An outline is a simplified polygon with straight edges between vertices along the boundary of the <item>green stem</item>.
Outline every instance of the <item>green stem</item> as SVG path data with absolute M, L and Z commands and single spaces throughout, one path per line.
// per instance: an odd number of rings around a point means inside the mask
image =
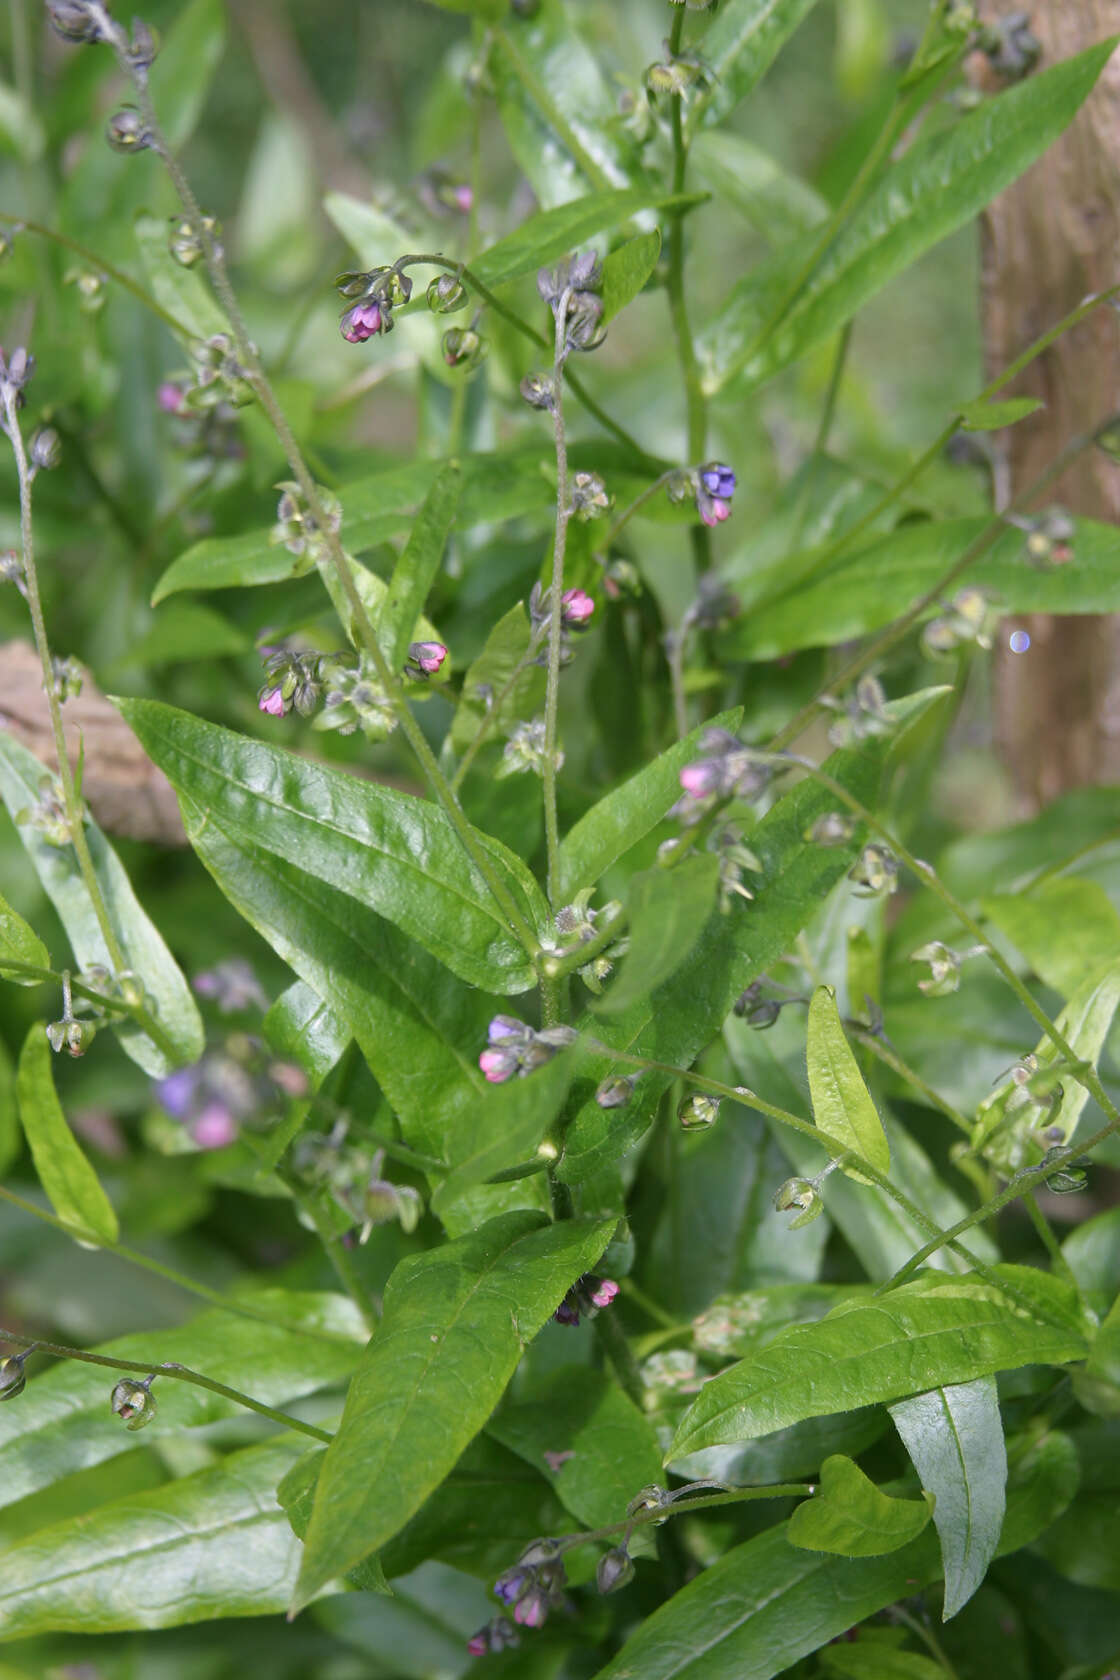
M 707 405 L 702 385 L 688 310 L 685 285 L 684 209 L 671 214 L 667 282 L 668 301 L 686 398 L 687 418 L 687 456 L 690 464 L 697 466 L 704 462 L 707 437 Z M 687 148 L 684 135 L 681 98 L 675 96 L 671 101 L 671 118 L 673 161 L 672 191 L 675 196 L 683 193 L 687 168 Z M 684 19 L 683 7 L 677 6 L 673 18 L 669 49 L 671 55 L 679 51 Z
M 840 332 L 834 357 L 824 404 L 812 450 L 805 468 L 805 479 L 799 495 L 796 515 L 790 539 L 786 547 L 787 560 L 799 550 L 809 506 L 809 498 L 813 477 L 819 463 L 825 455 L 833 423 L 850 347 L 854 321 L 849 321 Z M 761 602 L 752 603 L 752 611 L 757 610 Z
M 595 1335 L 613 1369 L 622 1389 L 640 1410 L 644 1408 L 645 1394 L 645 1385 L 637 1362 L 631 1349 L 624 1330 L 612 1312 L 599 1312 L 593 1320 Z
M 1076 1274 L 1066 1258 L 1052 1226 L 1042 1211 L 1033 1192 L 1028 1192 L 1023 1199 L 1028 1217 L 1050 1258 L 1052 1269 L 1063 1277 L 1073 1288 L 1081 1300 L 1083 1305 L 1087 1305 L 1082 1289 Z
M 1091 431 L 1072 440 L 1043 473 L 1020 493 L 1003 513 L 995 515 L 964 552 L 931 588 L 858 654 L 853 656 L 832 678 L 775 736 L 770 744 L 770 750 L 778 750 L 799 736 L 814 719 L 824 696 L 848 684 L 881 659 L 930 608 L 938 604 L 953 585 L 1007 531 L 1009 519 L 1026 511 L 1033 501 L 1062 476 L 1076 460 L 1117 424 L 1120 414 L 1111 414 Z
M 78 865 L 114 972 L 119 976 L 128 966 L 111 921 L 86 839 L 83 813 L 68 755 L 61 710 L 39 589 L 33 542 L 31 507 L 31 476 L 18 417 L 16 393 L 9 382 L 3 382 L 3 402 L 7 432 L 16 463 L 19 486 L 21 543 L 26 593 L 43 676 L 43 687 L 48 707 L 67 822 Z
M 330 1433 L 289 1414 L 269 1406 L 238 1390 L 174 1362 L 146 1363 L 120 1359 L 42 1340 L 37 1340 L 0 1328 L 0 1338 L 17 1346 L 34 1347 L 39 1351 L 53 1356 L 92 1364 L 119 1371 L 172 1378 L 220 1395 L 283 1426 L 329 1444 L 333 1437 Z
M 690 1325 L 683 1325 L 655 1301 L 633 1281 L 632 1277 L 628 1276 L 620 1280 L 620 1288 L 624 1297 L 633 1301 L 638 1308 L 666 1330 L 675 1333 L 685 1330 L 690 1330 Z
M 618 1533 L 661 1522 L 668 1518 L 699 1510 L 718 1508 L 749 1501 L 811 1497 L 816 1491 L 815 1485 L 808 1483 L 789 1483 L 762 1487 L 742 1488 L 682 1499 L 669 1504 L 641 1510 L 621 1521 L 593 1530 L 562 1537 L 557 1543 L 564 1549 L 608 1539 Z
M 79 256 L 94 269 L 105 275 L 127 291 L 148 310 L 159 318 L 182 339 L 189 339 L 193 336 L 190 330 L 166 309 L 136 281 L 126 273 L 73 238 L 33 221 L 0 210 L 0 222 L 10 224 L 69 250 Z
M 542 779 L 547 860 L 547 894 L 552 910 L 556 910 L 559 879 L 559 837 L 556 791 L 559 695 L 563 626 L 562 602 L 567 531 L 571 513 L 565 425 L 563 411 L 563 386 L 566 355 L 567 316 L 571 292 L 566 288 L 555 306 L 555 326 L 552 415 L 557 472 L 556 512 L 549 604 L 547 680 L 545 715 L 545 733 Z
M 540 114 L 578 166 L 591 186 L 602 192 L 614 190 L 618 186 L 589 153 L 543 83 L 506 30 L 500 26 L 493 29 L 493 38 L 505 54 L 514 73 Z
M 230 281 L 221 252 L 210 235 L 194 192 L 160 128 L 145 74 L 129 65 L 122 49 L 119 29 L 112 35 L 122 69 L 131 75 L 152 146 L 160 154 L 185 212 L 202 245 L 206 267 L 219 302 L 229 322 L 240 361 L 271 424 L 325 543 L 329 558 L 348 603 L 357 635 L 365 648 L 407 740 L 432 791 L 475 869 L 480 874 L 512 931 L 532 959 L 539 950 L 538 941 L 454 797 L 421 728 L 401 692 L 395 673 L 390 669 L 352 575 L 338 531 L 333 528 L 303 454 L 254 347 Z
M 917 1091 L 929 1105 L 946 1115 L 958 1129 L 971 1138 L 973 1130 L 971 1123 L 905 1063 L 892 1046 L 857 1021 L 847 1022 L 863 1047 Z
M 141 1252 L 120 1243 L 98 1242 L 97 1247 L 102 1251 L 160 1277 L 193 1296 L 228 1313 L 297 1335 L 337 1345 L 339 1338 L 310 1328 L 295 1325 L 231 1299 Z M 0 1186 L 0 1199 L 59 1231 L 73 1240 L 76 1234 L 66 1222 L 4 1186 Z M 89 1233 L 82 1231 L 81 1240 L 86 1243 L 91 1240 Z
M 599 551 L 602 556 L 609 557 L 609 551 L 621 531 L 642 506 L 652 498 L 661 487 L 665 485 L 676 469 L 670 468 L 661 474 L 631 502 L 621 515 L 612 523 L 607 532 Z

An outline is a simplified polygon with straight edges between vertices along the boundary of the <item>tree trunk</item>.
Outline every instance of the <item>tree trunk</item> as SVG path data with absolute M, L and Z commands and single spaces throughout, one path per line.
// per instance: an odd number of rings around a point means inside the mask
M 1120 281 L 1120 52 L 1069 130 L 1031 170 L 990 207 L 983 220 L 983 316 L 988 369 L 993 375 L 1084 297 Z M 1031 637 L 1030 651 L 1017 655 L 1001 644 L 996 660 L 996 732 L 1024 812 L 1032 811 L 1072 786 L 1120 780 L 1120 618 L 1030 615 L 1021 620 Z M 1003 435 L 998 482 L 1010 497 L 1036 478 L 1069 440 L 1120 407 L 1120 315 L 1105 305 L 1043 355 L 1010 390 L 1040 397 L 1047 408 Z M 1120 0 L 1035 0 L 1030 25 L 1043 47 L 1042 65 L 1054 63 L 1120 30 Z M 1120 468 L 1097 450 L 1082 456 L 1046 498 L 1083 517 L 1120 523 Z M 1020 9 L 1015 0 L 989 0 L 980 8 L 988 22 Z

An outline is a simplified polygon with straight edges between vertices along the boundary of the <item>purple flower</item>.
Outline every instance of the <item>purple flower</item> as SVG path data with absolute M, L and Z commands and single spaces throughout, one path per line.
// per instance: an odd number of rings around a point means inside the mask
M 556 1322 L 571 1327 L 579 1326 L 580 1318 L 578 1309 L 569 1291 L 553 1315 Z
M 157 1100 L 167 1113 L 176 1119 L 183 1119 L 191 1106 L 197 1086 L 198 1075 L 195 1068 L 184 1068 L 173 1072 L 155 1084 L 155 1093 Z
M 573 588 L 564 592 L 561 598 L 562 612 L 562 622 L 565 627 L 571 629 L 582 629 L 587 625 L 595 610 L 595 603 L 592 597 L 581 589 Z
M 409 664 L 416 667 L 422 674 L 431 675 L 438 673 L 447 657 L 448 649 L 444 644 L 436 641 L 410 643 L 408 651 Z
M 258 696 L 258 709 L 274 717 L 283 717 L 288 709 L 281 686 L 265 687 Z
M 525 1023 L 516 1018 L 499 1014 L 492 1018 L 488 1025 L 487 1036 L 489 1044 L 499 1044 L 512 1040 L 521 1041 L 529 1036 L 529 1030 Z
M 529 1588 L 533 1580 L 533 1570 L 518 1565 L 504 1572 L 494 1584 L 494 1594 L 503 1604 L 515 1604 Z
M 614 1280 L 600 1277 L 595 1274 L 583 1274 L 567 1293 L 553 1315 L 556 1322 L 573 1327 L 578 1325 L 582 1316 L 593 1317 L 597 1311 L 609 1306 L 619 1293 L 619 1286 Z
M 340 321 L 340 332 L 347 341 L 354 344 L 362 343 L 375 336 L 391 330 L 392 322 L 388 306 L 379 299 L 371 298 L 357 302 L 342 314 Z
M 700 469 L 700 484 L 712 497 L 716 497 L 723 501 L 730 501 L 736 488 L 736 476 L 732 468 L 722 463 L 712 462 Z

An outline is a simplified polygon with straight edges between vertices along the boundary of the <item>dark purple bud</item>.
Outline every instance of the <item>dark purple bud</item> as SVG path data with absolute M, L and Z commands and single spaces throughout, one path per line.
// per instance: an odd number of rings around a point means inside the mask
M 710 496 L 717 497 L 726 502 L 730 501 L 736 488 L 736 476 L 732 468 L 721 463 L 711 462 L 699 470 L 700 483 Z
M 520 1564 L 502 1573 L 494 1584 L 493 1593 L 504 1604 L 514 1604 L 528 1590 L 533 1580 L 533 1570 Z
M 577 1327 L 580 1321 L 579 1305 L 575 1298 L 574 1291 L 569 1291 L 553 1314 L 554 1320 L 558 1323 L 570 1327 Z

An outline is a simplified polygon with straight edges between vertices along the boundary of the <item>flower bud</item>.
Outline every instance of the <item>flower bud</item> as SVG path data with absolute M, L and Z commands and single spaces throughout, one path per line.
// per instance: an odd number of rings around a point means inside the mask
M 531 407 L 551 411 L 555 405 L 555 389 L 553 380 L 550 375 L 540 372 L 531 372 L 522 379 L 519 387 L 521 396 Z
M 61 441 L 58 432 L 50 426 L 35 429 L 30 438 L 28 448 L 29 461 L 34 470 L 52 470 L 59 465 L 62 455 Z
M 799 1229 L 816 1219 L 823 1212 L 824 1204 L 816 1185 L 810 1180 L 798 1176 L 784 1182 L 774 1197 L 774 1207 L 777 1212 L 795 1211 L 798 1215 L 790 1223 L 789 1230 Z
M 598 1562 L 596 1573 L 597 1586 L 601 1594 L 606 1595 L 625 1586 L 634 1576 L 634 1565 L 625 1546 L 619 1546 L 607 1552 Z
M 695 1093 L 680 1104 L 676 1115 L 683 1131 L 704 1130 L 713 1125 L 718 1117 L 720 1105 L 720 1099 L 704 1093 Z
M 152 137 L 140 112 L 131 107 L 123 107 L 111 116 L 106 126 L 106 137 L 111 148 L 120 153 L 131 153 L 150 148 L 152 144 Z
M 429 284 L 426 291 L 426 299 L 428 307 L 433 313 L 442 314 L 452 313 L 464 307 L 469 301 L 469 294 L 461 279 L 456 274 L 444 273 L 433 279 Z
M 582 471 L 574 474 L 571 481 L 571 512 L 578 519 L 585 522 L 595 519 L 607 511 L 611 504 L 611 499 L 607 493 L 604 481 L 598 473 Z
M 4 1357 L 0 1362 L 0 1402 L 14 1399 L 23 1392 L 26 1385 L 26 1376 L 24 1370 L 25 1361 L 33 1350 L 29 1349 L 22 1354 Z
M 444 361 L 448 367 L 473 369 L 485 358 L 489 347 L 487 341 L 473 328 L 452 328 L 443 334 L 441 349 Z
M 127 1429 L 133 1432 L 143 1428 L 154 1418 L 157 1408 L 156 1403 L 150 1392 L 150 1386 L 154 1379 L 154 1375 L 139 1382 L 123 1377 L 113 1388 L 111 1396 L 111 1411 L 124 1422 Z
M 97 1033 L 94 1022 L 65 1017 L 47 1025 L 45 1031 L 52 1050 L 57 1054 L 65 1049 L 72 1058 L 81 1057 L 89 1047 Z
M 447 657 L 448 649 L 444 644 L 434 641 L 410 643 L 408 650 L 408 669 L 410 674 L 428 676 L 438 674 Z
M 582 630 L 587 628 L 595 609 L 595 603 L 592 597 L 581 589 L 573 588 L 564 592 L 561 598 L 561 616 L 564 627 L 570 630 Z
M 862 896 L 892 895 L 897 890 L 899 869 L 898 862 L 889 848 L 879 842 L 871 842 L 865 848 L 849 872 L 849 879 L 865 889 Z
M 632 1096 L 636 1080 L 635 1076 L 609 1078 L 605 1080 L 598 1086 L 595 1095 L 596 1104 L 605 1110 L 626 1106 Z
M 58 35 L 67 41 L 83 44 L 93 44 L 101 39 L 100 24 L 92 18 L 87 0 L 46 0 L 48 20 Z
M 810 843 L 828 847 L 843 845 L 852 838 L 855 828 L 855 819 L 848 814 L 837 811 L 831 811 L 820 815 L 806 832 L 804 837 Z
M 159 35 L 144 20 L 134 18 L 132 24 L 132 32 L 130 41 L 124 55 L 126 61 L 134 70 L 144 75 L 158 56 L 160 44 Z
M 930 964 L 930 977 L 918 982 L 919 989 L 927 996 L 940 997 L 955 993 L 960 987 L 962 957 L 940 941 L 932 941 L 911 953 L 909 961 Z
M 366 298 L 347 309 L 340 318 L 340 333 L 346 341 L 353 344 L 365 343 L 370 338 L 390 332 L 394 326 L 389 305 L 385 299 Z
M 191 268 L 204 258 L 205 252 L 202 232 L 206 233 L 219 255 L 222 248 L 217 244 L 217 237 L 220 232 L 220 225 L 213 217 L 202 217 L 201 232 L 190 219 L 172 217 L 170 226 L 169 251 L 174 260 L 183 267 Z

